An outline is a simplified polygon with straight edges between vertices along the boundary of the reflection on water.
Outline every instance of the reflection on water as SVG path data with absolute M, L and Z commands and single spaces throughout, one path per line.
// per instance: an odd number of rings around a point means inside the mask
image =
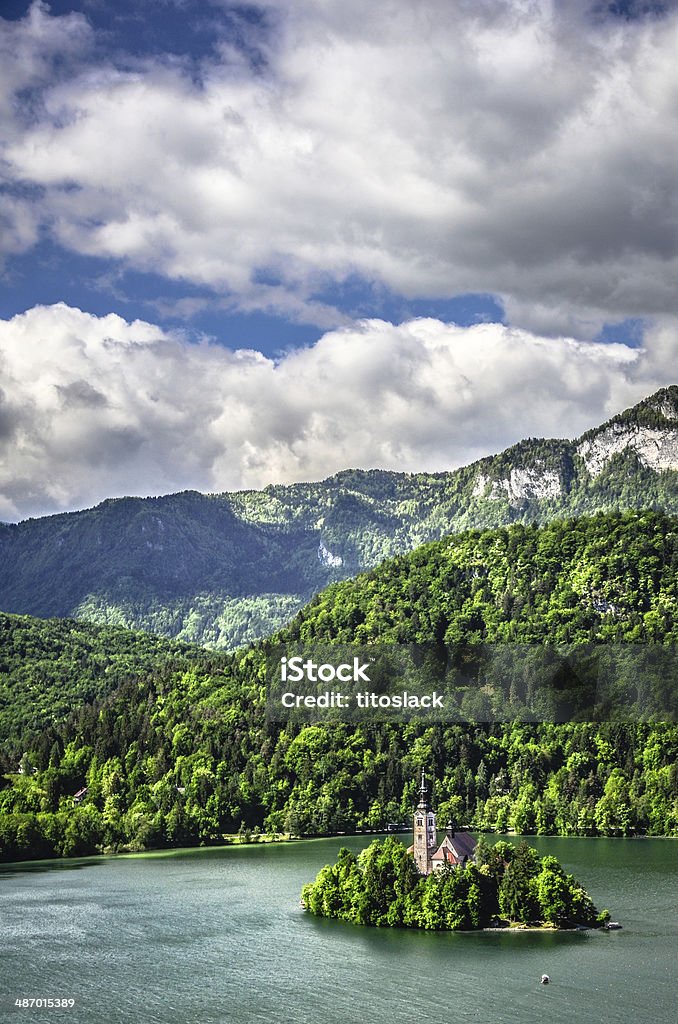
M 32 861 L 13 864 L 0 864 L 0 878 L 15 877 L 18 872 L 22 873 L 35 874 L 46 872 L 52 872 L 56 870 L 78 870 L 93 867 L 106 863 L 107 858 L 99 857 L 85 857 L 56 861 L 52 860 Z
M 674 975 L 678 945 L 678 843 L 656 840 L 531 839 L 541 853 L 553 853 L 587 886 L 599 907 L 607 906 L 625 927 L 619 932 L 430 933 L 364 928 L 309 917 L 299 907 L 300 888 L 345 845 L 358 851 L 370 838 L 343 838 L 289 844 L 166 852 L 162 854 L 3 866 L 0 883 L 3 954 L 0 964 L 0 1021 L 19 1020 L 33 1024 L 64 1019 L 71 1024 L 215 1024 L 252 1021 L 338 1024 L 366 1018 L 373 1024 L 404 1020 L 440 1022 L 452 1015 L 462 1021 L 574 1024 L 582 1020 L 675 1022 L 676 989 Z M 14 1009 L 15 997 L 75 997 L 74 1010 Z M 551 986 L 539 985 L 542 972 L 551 975 Z

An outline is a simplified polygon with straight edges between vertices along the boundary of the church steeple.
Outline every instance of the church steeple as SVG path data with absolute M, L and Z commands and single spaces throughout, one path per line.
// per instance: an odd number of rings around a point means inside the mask
M 413 825 L 413 856 L 420 874 L 427 875 L 431 870 L 431 858 L 437 846 L 436 831 L 436 817 L 431 808 L 426 781 L 424 768 L 422 768 L 419 792 L 419 802 L 414 812 Z
M 428 788 L 426 784 L 424 767 L 421 768 L 421 779 L 420 783 L 418 808 L 425 810 L 429 810 L 430 806 L 428 798 Z

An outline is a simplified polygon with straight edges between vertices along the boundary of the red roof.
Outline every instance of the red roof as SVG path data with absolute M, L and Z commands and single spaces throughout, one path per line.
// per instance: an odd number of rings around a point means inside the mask
M 463 863 L 465 859 L 470 859 L 473 855 L 476 845 L 476 841 L 471 833 L 456 833 L 451 837 L 447 834 L 442 842 L 431 858 L 432 861 L 449 863 L 455 865 Z

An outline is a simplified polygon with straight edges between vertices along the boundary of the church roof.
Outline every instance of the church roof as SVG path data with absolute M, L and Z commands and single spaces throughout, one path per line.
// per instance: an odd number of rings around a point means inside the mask
M 446 835 L 439 847 L 433 854 L 431 858 L 432 861 L 447 862 L 454 864 L 462 863 L 466 857 L 469 859 L 473 856 L 477 843 L 474 837 L 470 833 L 464 832 L 452 834 L 452 836 Z

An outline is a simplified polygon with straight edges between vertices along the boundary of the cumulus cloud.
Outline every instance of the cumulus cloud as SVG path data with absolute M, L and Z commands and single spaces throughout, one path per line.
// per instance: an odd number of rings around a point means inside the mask
M 678 12 L 671 8 L 660 18 L 608 21 L 592 16 L 589 3 L 558 4 L 544 0 L 420 0 L 416 4 L 343 0 L 262 0 L 274 25 L 256 68 L 225 46 L 202 62 L 199 75 L 177 60 L 118 61 L 87 57 L 87 28 L 81 16 L 53 17 L 38 3 L 5 49 L 22 46 L 19 78 L 3 73 L 4 91 L 30 87 L 37 98 L 29 107 L 5 102 L 5 173 L 11 182 L 39 188 L 39 194 L 9 235 L 12 248 L 31 245 L 38 226 L 78 253 L 116 258 L 126 266 L 208 286 L 249 308 L 298 308 L 347 275 L 358 274 L 412 298 L 484 291 L 502 296 L 512 321 L 539 332 L 592 337 L 603 321 L 677 313 L 678 211 L 675 171 L 678 154 Z M 55 72 L 53 54 L 63 51 L 71 58 L 69 73 Z
M 324 334 L 313 347 L 291 351 L 276 362 L 248 349 L 232 352 L 212 343 L 192 344 L 147 322 L 128 323 L 117 315 L 98 317 L 61 304 L 33 309 L 0 324 L 0 518 L 11 519 L 88 505 L 111 495 L 164 493 L 185 488 L 221 490 L 320 478 L 349 466 L 413 471 L 449 469 L 500 449 L 526 436 L 573 436 L 645 396 L 671 378 L 676 356 L 675 323 L 665 322 L 648 333 L 645 349 L 546 338 L 493 323 L 462 328 L 427 318 L 396 325 L 375 319 Z

